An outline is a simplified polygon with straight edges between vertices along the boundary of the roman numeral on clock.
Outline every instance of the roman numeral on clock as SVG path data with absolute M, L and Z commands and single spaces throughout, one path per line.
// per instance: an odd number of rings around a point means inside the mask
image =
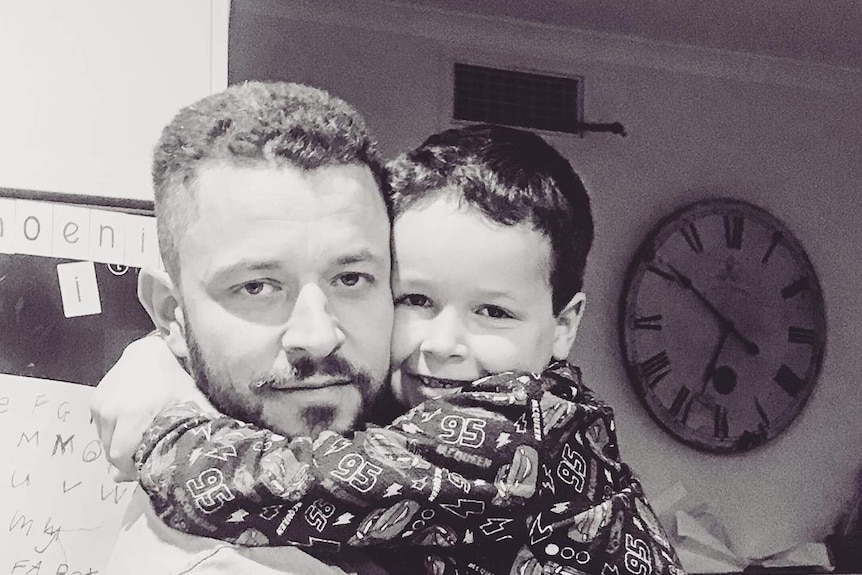
M 692 251 L 698 254 L 703 253 L 704 247 L 696 227 L 694 223 L 690 223 L 680 230 L 680 231 Z
M 669 281 L 674 282 L 676 278 L 669 272 L 653 265 L 648 265 L 645 269 Z
M 809 287 L 809 277 L 802 277 L 793 282 L 782 289 L 781 294 L 784 299 L 789 299 L 797 295 Z
M 788 330 L 788 342 L 792 343 L 813 345 L 815 342 L 816 334 L 813 329 L 791 326 Z
M 763 422 L 762 425 L 764 428 L 768 428 L 770 424 L 770 421 L 764 409 L 756 396 L 754 399 L 755 406 L 758 413 Z
M 662 351 L 640 363 L 639 366 L 642 379 L 646 382 L 647 386 L 653 387 L 670 373 L 670 360 L 666 351 Z
M 682 386 L 677 393 L 668 411 L 675 417 L 679 418 L 684 423 L 687 421 L 690 409 L 691 402 L 689 400 L 691 394 L 690 390 L 686 386 Z M 682 417 L 680 418 L 680 413 L 682 413 Z
M 719 405 L 716 405 L 714 409 L 714 436 L 718 438 L 725 439 L 728 437 L 729 429 L 727 408 Z
M 781 240 L 783 236 L 782 232 L 778 231 L 774 231 L 771 237 L 770 243 L 761 261 L 762 264 L 766 264 L 772 255 L 776 247 Z
M 661 331 L 662 327 L 661 323 L 662 319 L 662 314 L 653 314 L 655 315 L 643 316 L 636 316 L 633 320 L 633 325 L 634 329 L 649 330 Z
M 744 218 L 740 215 L 724 215 L 723 218 L 726 246 L 731 249 L 741 249 L 742 243 Z
M 796 397 L 805 384 L 805 380 L 795 374 L 787 365 L 783 364 L 776 373 L 773 379 L 782 389 L 792 397 Z

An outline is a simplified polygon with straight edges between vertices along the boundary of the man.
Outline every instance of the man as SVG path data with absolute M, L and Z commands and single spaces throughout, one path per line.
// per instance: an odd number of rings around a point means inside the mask
M 673 553 L 659 528 L 642 522 L 652 516 L 635 479 L 617 457 L 610 410 L 595 402 L 574 372 L 563 365 L 540 381 L 538 375 L 502 375 L 447 401 L 430 399 L 426 419 L 421 405 L 396 422 L 395 435 L 414 446 L 404 453 L 389 433 L 370 432 L 351 449 L 347 439 L 286 440 L 327 430 L 345 432 L 366 415 L 384 379 L 392 318 L 386 209 L 371 176 L 376 172 L 366 135 L 344 134 L 343 104 L 305 87 L 252 85 L 214 96 L 182 112 L 162 136 L 154 169 L 161 246 L 169 274 L 143 274 L 141 296 L 174 355 L 186 360 L 202 391 L 225 417 L 209 420 L 183 415 L 156 423 L 138 452 L 143 484 L 173 528 L 206 536 L 194 540 L 166 530 L 146 503 L 143 541 L 167 544 L 167 552 L 149 560 L 154 545 L 127 545 L 119 553 L 123 573 L 150 561 L 146 572 L 247 568 L 235 559 L 263 556 L 212 543 L 211 536 L 250 546 L 276 541 L 296 524 L 294 513 L 317 525 L 309 515 L 324 500 L 334 518 L 337 508 L 327 496 L 352 507 L 338 518 L 371 514 L 355 534 L 363 545 L 378 531 L 388 541 L 394 517 L 416 518 L 405 537 L 423 527 L 439 510 L 446 537 L 435 545 L 468 544 L 459 559 L 469 572 L 536 572 L 552 566 L 570 572 L 553 549 L 572 538 L 571 522 L 593 526 L 574 535 L 583 556 L 572 568 L 607 568 L 631 561 L 620 546 L 621 535 L 645 548 L 641 566 L 675 573 Z M 467 322 L 487 315 L 499 324 L 494 346 L 479 345 L 475 359 L 487 361 L 502 349 L 500 330 L 516 319 L 499 305 L 514 309 L 528 336 L 515 338 L 525 359 L 508 358 L 454 383 L 461 385 L 487 372 L 511 369 L 541 370 L 551 357 L 567 357 L 578 322 L 552 307 L 553 296 L 564 287 L 575 291 L 573 314 L 579 318 L 583 300 L 579 283 L 554 280 L 550 239 L 540 221 L 568 222 L 574 210 L 558 189 L 569 173 L 586 202 L 586 194 L 567 162 L 549 147 L 546 155 L 565 165 L 564 173 L 541 181 L 548 187 L 534 190 L 517 178 L 504 188 L 489 210 L 463 213 L 463 202 L 449 202 L 452 196 L 474 198 L 477 186 L 410 174 L 407 187 L 424 201 L 412 205 L 428 225 L 421 235 L 433 236 L 446 220 L 458 230 L 484 231 L 499 222 L 490 245 L 526 240 L 544 263 L 530 267 L 535 283 L 525 298 L 546 302 L 534 317 L 513 300 L 485 302 L 488 271 L 474 273 L 488 258 L 484 252 L 444 289 L 437 281 L 463 253 L 462 247 L 419 243 L 420 257 L 396 241 L 401 275 L 411 276 L 411 261 L 429 274 L 428 252 L 437 253 L 443 266 L 430 284 L 399 286 L 413 291 L 399 303 L 426 309 L 428 288 L 441 306 L 453 292 L 480 289 L 480 299 L 469 306 Z M 379 458 L 381 445 L 418 461 L 417 451 L 444 465 L 410 483 L 401 470 L 391 490 L 371 479 L 385 472 L 383 466 L 356 483 L 356 459 Z M 487 432 L 501 424 L 494 456 L 513 440 L 536 443 L 501 459 L 499 471 L 491 458 L 453 449 L 452 422 L 469 419 Z M 493 139 L 479 127 L 478 141 L 504 152 L 508 160 L 487 165 L 492 185 L 499 187 L 500 166 L 537 179 L 543 170 L 524 164 L 522 156 L 536 153 L 536 141 L 515 153 L 501 128 Z M 589 497 L 567 474 L 555 473 L 563 483 L 555 489 L 550 471 L 568 447 L 592 471 Z M 429 137 L 428 145 L 450 135 L 457 140 L 441 168 L 458 166 L 469 149 L 470 129 Z M 573 510 L 551 546 L 542 513 L 561 504 Z M 297 550 L 281 547 L 265 551 L 274 568 L 320 573 L 321 563 L 297 567 L 286 562 Z M 505 548 L 489 549 L 478 567 L 474 542 L 483 535 L 498 543 L 502 525 L 512 525 Z M 541 206 L 536 217 L 522 205 L 517 221 L 504 206 L 510 196 L 534 195 Z M 479 514 L 476 524 L 457 533 L 445 520 Z M 475 485 L 454 470 L 466 459 L 476 470 Z M 324 541 L 314 534 L 286 540 L 302 548 Z M 528 522 L 522 506 L 509 502 L 509 490 L 530 501 Z M 309 496 L 285 513 L 294 498 L 283 482 L 297 480 L 296 497 Z M 423 354 L 444 335 L 436 328 L 431 339 L 415 343 Z M 578 434 L 595 432 L 598 424 L 608 435 L 596 443 Z M 491 266 L 504 275 L 511 272 L 510 256 Z M 306 493 L 310 473 L 320 480 L 321 491 Z M 458 514 L 467 492 L 474 507 L 470 514 Z M 538 492 L 540 451 L 547 483 Z M 431 562 L 434 573 L 448 569 L 442 556 Z M 575 231 L 592 234 L 592 227 L 575 218 Z M 483 445 L 466 437 L 458 445 L 476 450 Z M 475 510 L 488 492 L 487 518 Z M 390 507 L 395 496 L 421 498 Z M 469 346 L 462 340 L 458 358 L 465 360 Z M 418 438 L 423 424 L 428 424 L 426 444 Z M 402 493 L 400 480 L 411 485 L 410 496 Z M 123 533 L 122 544 L 142 534 Z M 368 563 L 349 566 L 372 573 Z M 184 448 L 170 443 L 185 434 Z M 585 259 L 586 247 L 571 246 Z M 370 501 L 359 501 L 377 485 Z M 283 462 L 276 470 L 262 461 Z M 336 105 L 313 109 L 323 100 Z M 501 289 L 518 280 L 506 277 Z M 255 433 L 246 422 L 265 428 Z
M 348 105 L 322 91 L 299 85 L 249 83 L 232 87 L 182 110 L 164 130 L 154 152 L 153 177 L 160 246 L 167 273 L 141 270 L 140 298 L 174 355 L 186 363 L 202 391 L 217 410 L 287 435 L 312 435 L 324 429 L 347 432 L 368 411 L 382 387 L 388 367 L 393 308 L 390 286 L 390 229 L 382 164 L 361 117 Z M 162 525 L 143 496 L 136 492 L 109 566 L 110 573 L 341 573 L 340 569 L 373 573 L 376 567 L 355 556 L 343 554 L 326 564 L 297 549 L 238 549 L 210 539 L 181 534 Z

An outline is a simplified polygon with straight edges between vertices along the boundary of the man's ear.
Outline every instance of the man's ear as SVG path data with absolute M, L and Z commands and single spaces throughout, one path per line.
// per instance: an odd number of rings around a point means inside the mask
M 577 292 L 564 308 L 557 314 L 553 348 L 552 353 L 555 360 L 564 360 L 569 356 L 576 337 L 578 328 L 582 317 L 586 302 L 586 295 L 582 292 Z
M 184 315 L 176 289 L 166 271 L 144 268 L 139 271 L 138 282 L 138 298 L 152 320 L 160 334 L 171 350 L 179 358 L 187 358 L 189 354 L 185 334 L 186 329 Z

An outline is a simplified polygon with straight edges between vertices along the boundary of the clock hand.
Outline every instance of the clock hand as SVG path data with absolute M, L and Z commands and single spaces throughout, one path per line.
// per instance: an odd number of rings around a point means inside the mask
M 671 263 L 664 262 L 673 273 L 682 286 L 691 291 L 709 310 L 719 321 L 723 325 L 743 343 L 745 351 L 751 355 L 757 355 L 759 352 L 759 346 L 754 342 L 745 337 L 736 327 L 734 323 L 723 315 L 706 297 L 702 292 L 695 287 L 690 279 L 675 268 Z
M 714 372 L 715 368 L 717 362 L 725 342 L 730 332 L 730 326 L 726 323 L 721 323 L 719 339 L 708 364 L 707 365 L 702 379 L 703 383 L 701 391 L 701 395 L 705 394 L 706 387 Z

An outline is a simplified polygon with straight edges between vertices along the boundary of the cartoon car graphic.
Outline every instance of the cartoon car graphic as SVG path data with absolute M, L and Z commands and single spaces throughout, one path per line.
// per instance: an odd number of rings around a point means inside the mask
M 360 546 L 366 546 L 381 541 L 387 541 L 393 539 L 404 531 L 420 507 L 418 502 L 411 500 L 404 500 L 387 507 L 374 509 L 362 520 L 356 532 L 349 540 L 349 545 Z
M 494 505 L 503 505 L 514 497 L 521 498 L 530 498 L 536 490 L 539 466 L 538 454 L 534 447 L 522 445 L 516 448 L 511 463 L 503 465 L 497 472 L 494 483 L 498 492 L 494 499 Z

